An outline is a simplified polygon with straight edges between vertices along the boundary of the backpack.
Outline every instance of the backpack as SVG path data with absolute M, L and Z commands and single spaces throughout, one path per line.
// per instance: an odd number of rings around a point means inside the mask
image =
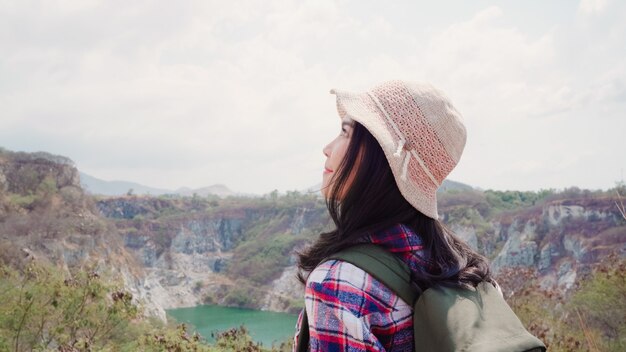
M 413 309 L 414 343 L 415 351 L 441 352 L 464 351 L 499 352 L 545 352 L 546 348 L 543 342 L 528 332 L 502 296 L 501 292 L 488 282 L 482 282 L 474 290 L 461 288 L 433 287 L 427 289 L 419 297 L 410 284 L 410 268 L 393 254 L 376 245 L 370 244 L 359 244 L 332 255 L 327 259 L 336 259 L 348 262 L 364 270 L 384 284 L 407 303 L 412 303 Z M 308 320 L 304 309 L 296 352 L 307 352 L 309 341 Z

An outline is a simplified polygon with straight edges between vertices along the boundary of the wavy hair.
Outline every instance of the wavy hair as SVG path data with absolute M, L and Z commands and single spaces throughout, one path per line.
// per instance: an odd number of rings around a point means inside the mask
M 298 254 L 299 281 L 305 283 L 309 273 L 327 257 L 354 244 L 356 240 L 370 232 L 380 231 L 399 223 L 406 225 L 421 236 L 424 250 L 427 254 L 430 264 L 428 268 L 420 267 L 419 271 L 411 273 L 413 284 L 420 291 L 432 286 L 467 287 L 474 287 L 481 281 L 493 282 L 487 259 L 473 250 L 442 223 L 423 214 L 413 207 L 401 194 L 381 146 L 366 128 L 354 121 L 353 130 L 345 156 L 334 176 L 326 201 L 329 214 L 335 226 L 334 230 L 320 234 L 316 242 Z M 346 184 L 352 172 L 354 177 L 351 185 Z

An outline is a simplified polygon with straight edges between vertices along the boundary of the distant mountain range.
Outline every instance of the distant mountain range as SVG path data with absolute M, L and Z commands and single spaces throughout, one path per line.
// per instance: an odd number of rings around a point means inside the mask
M 231 190 L 226 186 L 222 184 L 216 184 L 211 186 L 193 189 L 187 187 L 183 187 L 176 190 L 171 190 L 152 187 L 133 182 L 125 181 L 108 181 L 102 180 L 82 172 L 79 172 L 82 187 L 88 192 L 92 194 L 115 196 L 122 195 L 132 192 L 132 194 L 151 195 L 158 195 L 171 194 L 185 196 L 191 196 L 196 193 L 199 196 L 205 197 L 209 195 L 216 195 L 222 198 L 239 194 Z M 459 182 L 446 179 L 438 190 L 439 193 L 451 190 L 465 191 L 474 189 L 472 186 Z M 302 193 L 312 193 L 321 194 L 321 182 L 315 185 L 299 191 Z M 247 194 L 250 197 L 255 195 Z
M 442 184 L 436 192 L 441 193 L 448 191 L 454 190 L 459 191 L 465 191 L 474 190 L 475 188 L 469 185 L 459 182 L 445 179 Z M 315 193 L 321 195 L 321 190 L 322 185 L 323 184 L 319 183 L 315 185 L 300 191 L 302 193 Z
M 475 188 L 469 185 L 459 182 L 446 179 L 445 178 L 442 184 L 438 189 L 437 192 L 440 193 L 453 190 L 460 191 L 465 191 L 474 190 Z
M 184 187 L 174 190 L 163 189 L 146 186 L 138 183 L 125 181 L 105 181 L 84 173 L 80 171 L 80 182 L 82 187 L 88 192 L 92 194 L 115 196 L 126 194 L 130 192 L 133 194 L 154 195 L 174 194 L 184 196 L 192 196 L 194 193 L 200 196 L 216 195 L 222 198 L 237 194 L 224 185 L 220 184 L 195 189 Z

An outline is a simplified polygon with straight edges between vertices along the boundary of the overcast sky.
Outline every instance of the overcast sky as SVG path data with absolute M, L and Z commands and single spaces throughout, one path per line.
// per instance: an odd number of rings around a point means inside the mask
M 0 1 L 0 146 L 11 150 L 44 151 L 71 157 L 81 171 L 106 180 L 126 180 L 160 188 L 199 187 L 221 183 L 238 192 L 262 193 L 306 188 L 320 182 L 324 163 L 322 149 L 340 130 L 331 88 L 361 91 L 389 78 L 429 82 L 446 92 L 463 116 L 469 135 L 461 162 L 448 178 L 482 188 L 526 190 L 575 186 L 592 189 L 609 188 L 623 178 L 626 161 L 626 1 L 611 0 L 553 1 L 368 1 L 358 0 L 266 1 Z

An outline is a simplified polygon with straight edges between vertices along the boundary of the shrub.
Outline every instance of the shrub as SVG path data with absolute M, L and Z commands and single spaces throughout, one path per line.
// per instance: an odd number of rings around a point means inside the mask
M 30 263 L 21 274 L 5 266 L 0 266 L 0 333 L 1 341 L 8 341 L 12 349 L 16 351 L 39 349 L 47 349 L 57 345 L 61 348 L 80 350 L 103 349 L 113 346 L 128 346 L 134 344 L 134 337 L 129 335 L 129 326 L 132 320 L 138 317 L 140 312 L 136 305 L 132 303 L 132 295 L 114 284 L 108 284 L 94 271 L 80 271 L 65 279 L 55 268 Z
M 197 352 L 220 351 L 220 350 L 211 349 L 210 347 L 202 343 L 201 337 L 196 333 L 190 335 L 185 324 L 181 324 L 173 328 L 159 329 L 159 330 L 143 335 L 139 342 L 140 351 L 193 351 Z
M 613 254 L 593 269 L 591 273 L 578 281 L 576 290 L 570 296 L 566 296 L 560 291 L 541 288 L 536 279 L 536 273 L 531 269 L 518 268 L 501 271 L 497 278 L 502 287 L 508 302 L 527 328 L 546 343 L 550 351 L 559 352 L 584 350 L 595 351 L 624 351 L 626 347 L 626 318 L 623 314 L 626 310 L 626 259 Z
M 591 344 L 599 345 L 608 351 L 626 351 L 626 260 L 616 255 L 612 255 L 594 269 L 589 279 L 581 282 L 579 288 L 568 303 L 569 310 L 575 312 L 577 317 L 586 329 L 601 332 L 601 341 L 592 341 L 587 338 Z

